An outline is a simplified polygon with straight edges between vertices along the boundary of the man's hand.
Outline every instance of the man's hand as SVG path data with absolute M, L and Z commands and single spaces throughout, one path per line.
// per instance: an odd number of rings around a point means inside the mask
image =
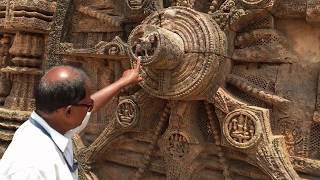
M 133 69 L 129 69 L 123 72 L 123 74 L 121 78 L 108 86 L 91 95 L 91 97 L 94 101 L 94 106 L 92 112 L 96 112 L 97 111 L 107 103 L 111 100 L 110 99 L 118 94 L 120 90 L 126 86 L 140 82 L 143 79 L 139 76 L 140 64 L 140 60 L 138 60 L 137 63 Z
M 140 62 L 141 60 L 139 59 L 133 69 L 129 69 L 124 71 L 121 78 L 120 79 L 120 80 L 125 82 L 126 85 L 136 84 L 137 83 L 141 81 L 142 81 L 142 79 L 139 75 L 140 66 Z

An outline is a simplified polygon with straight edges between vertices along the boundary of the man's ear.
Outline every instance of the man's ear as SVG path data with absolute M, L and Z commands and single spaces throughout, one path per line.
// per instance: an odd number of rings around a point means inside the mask
M 67 117 L 71 115 L 71 107 L 73 106 L 69 105 L 64 109 L 64 110 Z

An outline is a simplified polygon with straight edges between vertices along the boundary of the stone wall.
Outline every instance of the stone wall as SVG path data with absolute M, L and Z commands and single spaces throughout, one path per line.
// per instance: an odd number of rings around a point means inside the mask
M 133 66 L 139 57 L 142 61 L 141 76 L 144 80 L 138 85 L 126 88 L 104 108 L 92 118 L 84 133 L 74 138 L 76 156 L 80 164 L 80 179 L 267 179 L 318 179 L 320 175 L 320 77 L 319 73 L 320 49 L 320 1 L 316 0 L 123 0 L 109 0 L 71 1 L 67 0 L 47 1 L 0 0 L 0 104 L 0 145 L 2 153 L 9 143 L 14 132 L 34 108 L 32 91 L 41 74 L 50 67 L 61 64 L 70 64 L 82 67 L 88 74 L 95 85 L 94 90 L 100 89 L 117 80 L 125 69 Z

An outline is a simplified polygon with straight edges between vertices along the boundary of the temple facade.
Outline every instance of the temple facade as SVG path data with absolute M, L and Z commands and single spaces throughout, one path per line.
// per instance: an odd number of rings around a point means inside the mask
M 100 111 L 92 117 L 85 131 L 74 138 L 75 154 L 80 164 L 79 175 L 81 180 L 129 180 L 133 179 L 204 180 L 208 179 L 248 180 L 252 179 L 267 180 L 271 179 L 278 180 L 320 179 L 320 0 L 85 0 L 0 0 L 0 157 L 8 146 L 16 129 L 26 120 L 34 109 L 34 100 L 33 91 L 43 73 L 52 66 L 67 64 L 83 68 L 89 75 L 94 85 L 93 90 L 99 90 L 120 78 L 124 70 L 134 66 L 138 58 L 142 60 L 140 74 L 143 79 L 139 84 L 125 88 Z

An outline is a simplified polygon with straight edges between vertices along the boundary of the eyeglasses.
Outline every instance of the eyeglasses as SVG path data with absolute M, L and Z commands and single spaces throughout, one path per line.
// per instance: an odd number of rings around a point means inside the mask
M 91 102 L 87 104 L 83 103 L 73 104 L 73 106 L 83 106 L 87 107 L 87 112 L 91 112 L 94 106 L 94 102 L 92 99 Z

